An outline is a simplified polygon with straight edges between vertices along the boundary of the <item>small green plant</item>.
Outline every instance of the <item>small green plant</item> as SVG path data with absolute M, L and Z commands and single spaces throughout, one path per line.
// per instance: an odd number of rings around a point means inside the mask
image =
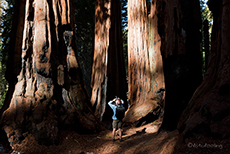
M 199 138 L 198 134 L 194 133 L 192 133 L 195 138 L 198 139 Z
M 207 117 L 208 116 L 210 112 L 208 108 L 204 107 L 203 107 L 201 111 L 202 115 L 202 116 Z

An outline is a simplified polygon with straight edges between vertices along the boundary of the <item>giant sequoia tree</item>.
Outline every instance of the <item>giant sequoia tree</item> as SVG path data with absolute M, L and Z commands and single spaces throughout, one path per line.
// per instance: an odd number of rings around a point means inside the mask
M 199 0 L 157 0 L 156 3 L 157 7 L 158 25 L 158 30 L 161 37 L 161 51 L 163 58 L 166 90 L 165 107 L 165 114 L 162 126 L 162 128 L 167 129 L 175 129 L 179 118 L 192 96 L 197 87 L 201 84 L 202 78 L 200 43 L 201 39 L 201 35 L 200 31 L 201 27 L 201 20 L 200 7 Z
M 129 0 L 128 4 L 129 22 L 129 37 L 128 35 L 129 43 L 129 67 L 129 98 L 131 102 L 130 110 L 128 112 L 126 116 L 126 121 L 133 122 L 143 117 L 154 113 L 159 107 L 164 109 L 164 104 L 158 105 L 161 100 L 157 98 L 154 92 L 162 87 L 166 87 L 165 108 L 164 122 L 161 128 L 174 129 L 182 112 L 186 107 L 189 100 L 192 96 L 196 88 L 198 87 L 202 80 L 200 42 L 201 38 L 200 36 L 201 20 L 199 0 L 186 1 L 174 0 L 159 0 L 145 1 Z
M 210 137 L 214 139 L 225 139 L 230 137 L 230 125 L 229 121 L 230 117 L 230 79 L 230 70 L 229 72 L 230 64 L 229 58 L 230 54 L 230 43 L 229 45 L 230 31 L 229 27 L 230 25 L 230 15 L 229 8 L 230 10 L 229 0 L 210 0 L 209 7 L 213 14 L 214 20 L 212 32 L 211 48 L 210 59 L 207 71 L 203 82 L 196 91 L 191 99 L 187 108 L 183 113 L 178 125 L 179 130 L 183 135 L 185 137 L 191 136 L 193 134 L 201 134 Z
M 126 115 L 125 121 L 133 123 L 133 122 L 138 121 L 147 116 L 152 120 L 160 114 L 163 108 L 163 102 L 160 98 L 163 96 L 155 95 L 155 91 L 165 87 L 163 67 L 163 63 L 160 49 L 161 45 L 161 39 L 158 33 L 158 18 L 156 12 L 156 1 L 152 1 L 150 10 L 147 9 L 148 7 L 146 0 L 129 0 L 128 3 L 128 57 L 129 89 L 129 93 L 130 107 Z
M 93 107 L 95 111 L 96 116 L 102 120 L 104 113 L 108 115 L 107 118 L 111 119 L 112 112 L 105 112 L 111 110 L 105 110 L 106 108 L 107 102 L 117 96 L 126 101 L 126 92 L 127 92 L 125 76 L 125 69 L 123 52 L 122 41 L 121 15 L 121 6 L 120 1 L 106 0 L 96 0 L 95 9 L 95 45 L 93 62 L 92 71 L 91 81 L 92 93 L 91 102 Z
M 34 134 L 39 143 L 51 144 L 57 140 L 60 129 L 70 125 L 76 130 L 80 130 L 97 131 L 100 127 L 97 120 L 88 106 L 90 104 L 84 86 L 81 70 L 78 65 L 75 41 L 73 0 L 63 0 L 59 1 L 55 0 L 16 0 L 12 34 L 10 54 L 7 75 L 7 79 L 10 85 L 9 90 L 5 104 L 9 104 L 9 108 L 3 113 L 1 122 L 10 142 L 15 143 L 14 137 L 19 142 L 24 138 L 22 133 L 27 132 Z

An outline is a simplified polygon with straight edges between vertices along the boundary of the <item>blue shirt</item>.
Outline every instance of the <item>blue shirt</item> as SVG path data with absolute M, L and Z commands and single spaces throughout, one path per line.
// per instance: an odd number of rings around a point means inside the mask
M 113 114 L 112 118 L 113 120 L 117 120 L 117 117 L 114 115 L 116 115 L 116 111 L 117 105 L 112 104 L 113 101 L 109 101 L 108 104 L 111 108 L 112 109 L 114 114 Z M 122 107 L 124 103 L 124 102 L 125 101 L 121 100 L 121 104 L 120 104 Z M 119 106 L 119 105 L 118 105 L 118 106 Z

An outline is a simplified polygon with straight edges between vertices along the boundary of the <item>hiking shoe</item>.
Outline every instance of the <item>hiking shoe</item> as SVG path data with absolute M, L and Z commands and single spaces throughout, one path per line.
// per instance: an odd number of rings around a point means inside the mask
M 114 140 L 116 139 L 112 139 L 112 142 L 116 141 Z
M 125 141 L 122 139 L 120 139 L 120 142 Z

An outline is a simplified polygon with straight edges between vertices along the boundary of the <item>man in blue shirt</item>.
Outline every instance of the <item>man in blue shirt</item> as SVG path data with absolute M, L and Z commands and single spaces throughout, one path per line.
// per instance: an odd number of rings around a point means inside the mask
M 114 114 L 113 115 L 112 117 L 113 121 L 112 125 L 113 129 L 112 136 L 112 140 L 114 143 L 115 139 L 115 134 L 117 127 L 119 131 L 120 142 L 124 141 L 122 139 L 122 134 L 121 130 L 122 126 L 122 119 L 118 119 L 116 116 L 116 108 L 121 105 L 122 107 L 124 103 L 124 101 L 119 98 L 116 98 L 114 99 L 113 100 L 108 102 L 108 104 L 111 108 L 112 109 Z

